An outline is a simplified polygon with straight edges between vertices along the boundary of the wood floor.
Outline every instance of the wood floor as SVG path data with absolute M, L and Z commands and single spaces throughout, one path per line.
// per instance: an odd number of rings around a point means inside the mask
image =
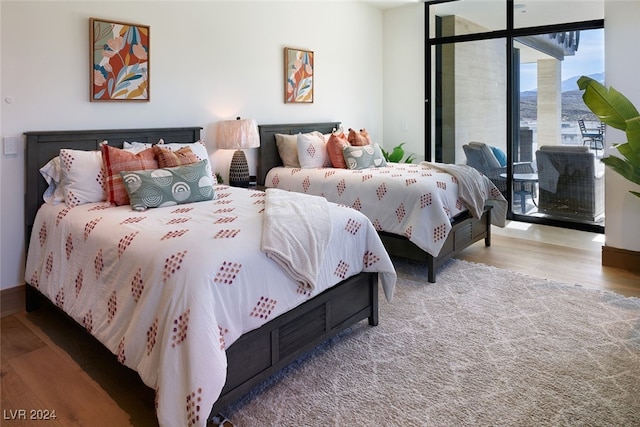
M 585 232 L 540 225 L 516 222 L 511 222 L 504 228 L 492 227 L 492 246 L 488 248 L 477 244 L 466 249 L 457 258 L 522 272 L 530 275 L 573 284 L 579 284 L 585 287 L 611 291 L 630 297 L 640 297 L 640 275 L 626 270 L 602 266 L 601 262 L 604 239 L 603 234 Z
M 9 427 L 41 425 L 54 426 L 156 426 L 153 392 L 142 383 L 136 373 L 118 364 L 114 356 L 86 335 L 81 328 L 51 309 L 45 308 L 28 314 L 20 313 L 2 318 L 1 326 L 1 425 Z M 529 274 L 588 287 L 612 291 L 628 296 L 640 297 L 640 276 L 624 270 L 602 267 L 600 261 L 603 235 L 521 223 L 512 223 L 503 229 L 493 227 L 492 246 L 487 248 L 480 242 L 467 249 L 458 258 L 520 271 Z M 32 415 L 43 417 L 47 411 L 55 411 L 56 418 L 48 421 L 37 421 L 30 419 Z

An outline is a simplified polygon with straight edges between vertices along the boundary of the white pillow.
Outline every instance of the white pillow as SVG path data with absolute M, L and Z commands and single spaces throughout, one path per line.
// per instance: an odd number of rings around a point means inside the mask
M 47 163 L 46 165 L 39 169 L 41 174 L 47 183 L 48 187 L 43 194 L 43 199 L 46 203 L 55 205 L 64 202 L 64 194 L 61 182 L 62 174 L 60 163 L 60 157 L 56 156 Z
M 301 168 L 318 168 L 331 166 L 330 165 L 329 157 L 327 151 L 324 136 L 320 133 L 315 132 L 305 134 L 299 133 L 297 136 L 297 151 L 299 163 Z
M 175 151 L 185 147 L 189 147 L 199 160 L 206 160 L 206 169 L 208 176 L 215 178 L 210 164 L 209 155 L 206 147 L 203 140 L 200 140 L 193 143 L 165 143 L 163 139 L 160 139 L 158 144 L 162 147 Z
M 129 152 L 131 152 L 135 154 L 153 146 L 149 143 L 133 142 L 124 141 L 123 144 L 123 149 Z
M 61 149 L 60 154 L 61 180 L 65 203 L 70 207 L 77 206 L 86 203 L 106 201 L 106 193 L 104 187 L 104 177 L 102 156 L 101 151 L 90 151 L 67 149 Z
M 44 166 L 39 170 L 48 185 L 48 186 L 43 195 L 43 199 L 46 203 L 55 205 L 65 201 L 62 179 L 62 170 L 59 156 L 57 156 L 52 159 Z M 150 147 L 151 144 L 136 142 L 124 142 L 124 150 L 136 153 Z

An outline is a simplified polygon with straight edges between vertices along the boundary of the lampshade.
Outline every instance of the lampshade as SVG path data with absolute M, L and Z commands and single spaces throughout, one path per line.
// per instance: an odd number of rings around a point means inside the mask
M 242 119 L 239 117 L 235 120 L 220 121 L 217 125 L 217 147 L 223 149 L 236 149 L 255 148 L 260 146 L 259 136 L 256 121 L 252 119 Z
M 238 116 L 237 119 L 219 122 L 217 128 L 217 147 L 223 149 L 236 149 L 232 159 L 229 172 L 229 185 L 239 187 L 248 187 L 250 178 L 246 157 L 242 149 L 259 147 L 260 144 L 256 121 L 252 119 L 242 119 Z

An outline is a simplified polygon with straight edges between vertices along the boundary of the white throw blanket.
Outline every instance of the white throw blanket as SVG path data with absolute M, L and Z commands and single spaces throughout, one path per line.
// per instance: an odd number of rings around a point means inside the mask
M 266 189 L 264 223 L 261 244 L 261 250 L 284 269 L 293 279 L 297 281 L 306 289 L 314 289 L 318 276 L 319 269 L 332 232 L 331 220 L 329 216 L 328 203 L 323 197 L 309 195 L 277 189 Z
M 482 215 L 485 205 L 491 205 L 493 209 L 491 216 L 491 222 L 495 225 L 504 227 L 506 222 L 507 201 L 503 197 L 490 199 L 489 195 L 492 190 L 499 191 L 489 179 L 477 170 L 470 166 L 461 164 L 450 164 L 430 162 L 423 162 L 425 164 L 448 173 L 456 178 L 458 185 L 458 197 L 470 212 L 474 218 L 479 219 Z

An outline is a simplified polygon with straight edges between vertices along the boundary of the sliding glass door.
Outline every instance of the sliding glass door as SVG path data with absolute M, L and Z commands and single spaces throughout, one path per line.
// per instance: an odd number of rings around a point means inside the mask
M 466 163 L 478 169 L 492 180 L 510 202 L 509 218 L 598 231 L 604 231 L 604 182 L 598 180 L 603 169 L 599 159 L 602 155 L 602 130 L 583 102 L 576 83 L 578 76 L 587 75 L 599 80 L 603 79 L 603 3 L 596 1 L 574 13 L 567 7 L 555 7 L 553 17 L 549 17 L 541 1 L 474 0 L 429 2 L 427 6 L 428 37 L 427 46 L 427 159 L 449 163 Z M 585 136 L 578 131 L 582 122 L 592 136 Z
M 531 195 L 521 194 L 525 199 L 519 208 L 515 202 L 512 210 L 519 214 L 587 224 L 604 225 L 604 165 L 599 161 L 604 152 L 604 131 L 596 117 L 583 102 L 582 94 L 577 85 L 578 78 L 583 74 L 604 83 L 603 29 L 557 32 L 514 38 L 514 48 L 518 53 L 514 66 L 519 73 L 518 102 L 519 128 L 514 146 L 514 158 L 520 161 L 533 161 L 539 182 Z M 521 177 L 514 174 L 514 187 L 518 186 Z
M 506 94 L 507 88 L 505 58 L 505 39 L 491 39 L 447 44 L 433 49 L 441 66 L 434 80 L 434 90 L 439 94 L 436 98 L 436 111 L 439 130 L 435 146 L 437 150 L 437 161 L 447 163 L 465 163 L 468 155 L 473 165 L 491 178 L 502 191 L 506 190 L 506 175 L 499 176 L 505 172 L 507 147 L 506 128 Z M 480 150 L 477 155 L 469 153 L 470 145 L 484 143 L 487 147 L 502 151 L 502 165 L 485 165 L 486 159 Z M 496 68 L 495 64 L 503 64 Z

